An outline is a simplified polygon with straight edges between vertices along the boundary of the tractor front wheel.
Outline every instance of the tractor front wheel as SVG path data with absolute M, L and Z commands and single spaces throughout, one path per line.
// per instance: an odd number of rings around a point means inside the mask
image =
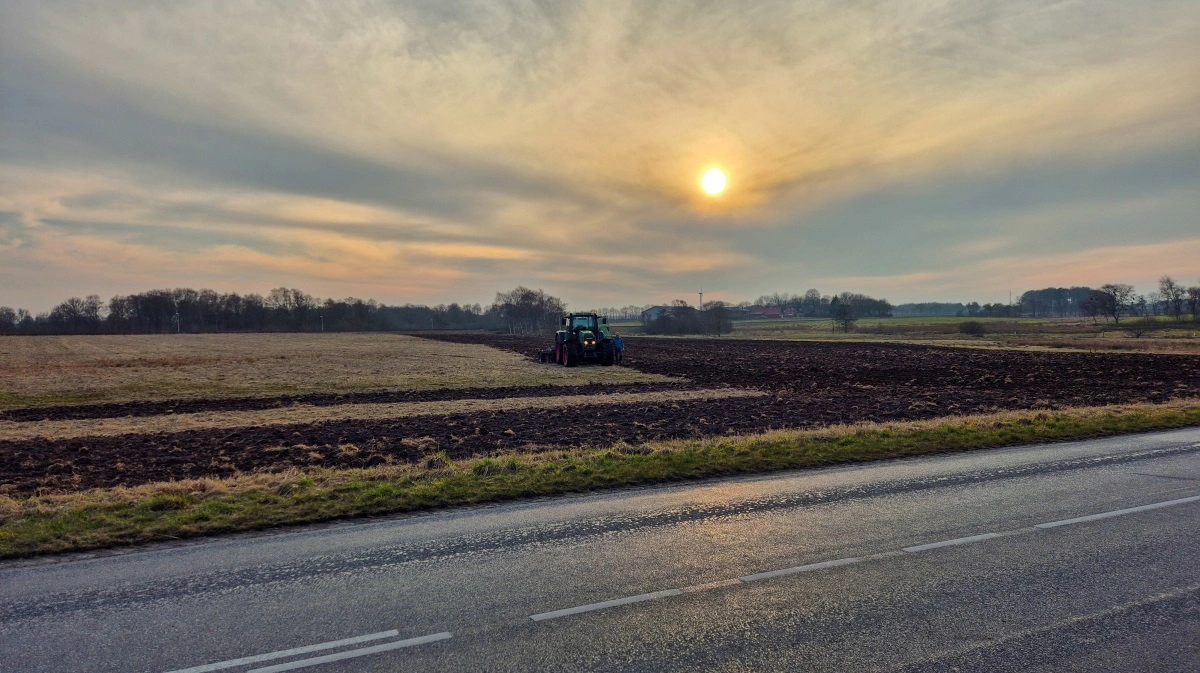
M 578 365 L 579 359 L 579 354 L 573 345 L 568 344 L 565 349 L 564 364 L 568 367 L 574 367 Z
M 602 347 L 601 362 L 601 366 L 611 366 L 614 364 L 615 354 L 614 356 L 615 350 L 612 341 L 604 342 Z

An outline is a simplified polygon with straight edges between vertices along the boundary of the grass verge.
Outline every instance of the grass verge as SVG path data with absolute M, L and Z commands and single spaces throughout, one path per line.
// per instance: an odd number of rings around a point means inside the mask
M 1157 405 L 1131 405 L 1051 411 L 1009 412 L 908 423 L 868 424 L 799 431 L 778 431 L 757 435 L 515 454 L 455 461 L 442 454 L 429 455 L 422 464 L 351 470 L 315 470 L 150 484 L 145 486 L 16 498 L 0 496 L 0 558 L 23 557 L 351 517 L 364 516 L 643 484 L 924 455 L 1046 441 L 1068 440 L 1200 425 L 1200 399 Z

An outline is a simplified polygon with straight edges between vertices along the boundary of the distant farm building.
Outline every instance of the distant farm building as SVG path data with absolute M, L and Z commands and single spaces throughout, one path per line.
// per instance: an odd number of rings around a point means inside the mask
M 650 322 L 665 316 L 669 316 L 673 314 L 673 307 L 669 306 L 654 306 L 641 312 L 641 318 L 642 322 Z

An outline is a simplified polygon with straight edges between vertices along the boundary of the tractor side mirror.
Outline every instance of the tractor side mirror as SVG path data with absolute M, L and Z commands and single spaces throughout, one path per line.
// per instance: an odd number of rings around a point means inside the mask
M 561 325 L 565 327 L 568 323 L 568 319 L 565 317 L 564 316 L 561 320 Z

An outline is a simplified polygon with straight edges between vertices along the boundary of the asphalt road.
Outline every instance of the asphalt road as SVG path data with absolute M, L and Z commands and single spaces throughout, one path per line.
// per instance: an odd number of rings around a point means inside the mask
M 285 533 L 268 533 L 68 562 L 0 565 L 0 670 L 14 673 L 83 672 L 471 671 L 1200 671 L 1200 429 L 1094 441 L 1019 448 L 531 502 Z

